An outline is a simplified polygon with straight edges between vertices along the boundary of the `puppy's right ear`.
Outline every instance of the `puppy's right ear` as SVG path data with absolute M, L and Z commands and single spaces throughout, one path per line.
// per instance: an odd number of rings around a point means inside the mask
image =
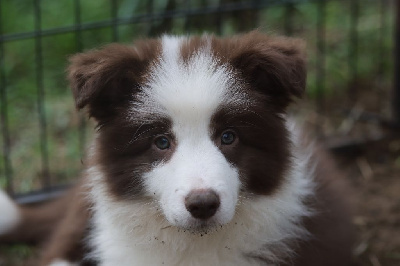
M 134 94 L 138 91 L 139 85 L 143 80 L 143 74 L 149 64 L 150 60 L 145 54 L 151 54 L 132 47 L 116 44 L 111 44 L 99 50 L 95 50 L 75 55 L 70 58 L 70 65 L 68 69 L 68 80 L 74 96 L 76 106 L 79 110 L 87 106 L 89 116 L 94 117 L 99 123 L 103 123 L 117 114 L 132 98 Z M 147 51 L 151 48 L 147 44 Z

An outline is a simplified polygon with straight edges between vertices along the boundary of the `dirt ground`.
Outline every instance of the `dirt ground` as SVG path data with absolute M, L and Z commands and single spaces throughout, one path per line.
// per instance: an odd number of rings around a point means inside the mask
M 344 168 L 354 189 L 355 213 L 353 220 L 358 233 L 358 239 L 354 248 L 354 254 L 357 265 L 386 266 L 396 266 L 400 265 L 400 160 L 400 138 L 388 141 L 383 141 L 363 146 L 357 155 L 349 157 L 343 154 L 337 156 L 338 160 L 338 165 Z

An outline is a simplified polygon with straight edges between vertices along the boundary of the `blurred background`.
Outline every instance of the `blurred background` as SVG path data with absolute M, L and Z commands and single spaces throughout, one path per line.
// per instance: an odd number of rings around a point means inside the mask
M 359 232 L 359 238 L 354 249 L 355 260 L 360 265 L 400 265 L 400 110 L 399 54 L 399 3 L 394 0 L 159 0 L 136 1 L 125 0 L 0 0 L 0 187 L 4 188 L 20 202 L 27 204 L 44 200 L 55 196 L 78 177 L 83 167 L 84 153 L 94 131 L 94 124 L 75 110 L 72 98 L 65 79 L 65 70 L 69 55 L 114 42 L 131 44 L 136 38 L 157 37 L 164 33 L 175 34 L 200 34 L 205 32 L 225 36 L 248 31 L 256 28 L 269 34 L 295 36 L 306 40 L 308 56 L 308 82 L 306 99 L 291 110 L 332 153 L 354 187 L 356 211 L 354 222 Z M 0 265 L 18 265 L 34 253 L 29 247 L 18 246 L 14 247 L 0 247 Z

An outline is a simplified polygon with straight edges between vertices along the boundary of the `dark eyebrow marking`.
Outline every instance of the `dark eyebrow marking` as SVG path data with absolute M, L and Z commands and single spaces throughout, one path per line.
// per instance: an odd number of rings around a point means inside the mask
M 163 134 L 169 134 L 169 131 L 170 127 L 168 126 L 159 126 L 156 124 L 150 124 L 148 128 L 142 131 L 141 132 L 139 127 L 137 131 L 136 131 L 132 138 L 129 142 L 128 144 L 130 145 L 137 141 L 151 137 L 158 136 L 156 135 Z M 145 133 L 151 132 L 156 130 L 158 129 L 162 129 L 163 131 L 162 133 L 161 130 L 156 134 L 154 134 L 140 138 L 141 136 L 147 134 Z

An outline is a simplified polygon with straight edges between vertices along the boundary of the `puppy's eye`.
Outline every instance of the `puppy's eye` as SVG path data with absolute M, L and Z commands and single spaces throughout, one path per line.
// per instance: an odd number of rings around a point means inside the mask
M 167 137 L 163 136 L 161 136 L 156 138 L 154 143 L 158 149 L 163 150 L 170 148 L 170 142 Z
M 221 144 L 225 145 L 229 145 L 233 143 L 235 141 L 236 137 L 235 133 L 231 131 L 226 131 L 222 133 L 221 138 Z

